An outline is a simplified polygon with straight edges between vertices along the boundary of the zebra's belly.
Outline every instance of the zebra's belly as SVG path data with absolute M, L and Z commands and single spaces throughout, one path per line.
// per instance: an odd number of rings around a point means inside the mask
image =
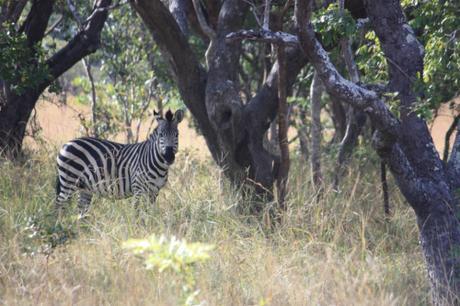
M 94 185 L 81 188 L 82 189 L 93 194 L 108 198 L 115 199 L 122 199 L 127 198 L 133 196 L 133 190 L 131 185 L 125 184 L 123 180 L 117 179 L 105 179 L 99 181 Z

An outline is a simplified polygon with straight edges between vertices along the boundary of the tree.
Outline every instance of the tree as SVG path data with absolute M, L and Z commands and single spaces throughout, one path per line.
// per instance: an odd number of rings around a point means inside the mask
M 277 84 L 278 64 L 275 62 L 258 90 L 254 92 L 245 91 L 249 96 L 245 102 L 240 94 L 242 87 L 240 80 L 240 59 L 246 54 L 239 41 L 228 42 L 225 35 L 242 28 L 244 24 L 256 22 L 253 15 L 249 14 L 250 5 L 243 1 L 230 0 L 221 2 L 212 0 L 202 2 L 194 1 L 195 7 L 184 1 L 175 1 L 173 14 L 160 0 L 149 1 L 145 0 L 135 0 L 132 5 L 146 25 L 168 62 L 182 98 L 196 120 L 214 159 L 224 170 L 226 174 L 234 183 L 253 182 L 257 191 L 261 192 L 272 189 L 275 176 L 274 167 L 277 157 L 269 153 L 263 145 L 264 135 L 276 115 L 278 107 L 278 91 Z M 293 47 L 286 49 L 286 82 L 288 92 L 301 68 L 307 63 L 299 47 Z M 196 52 L 196 48 L 189 42 L 190 34 L 181 30 L 185 22 L 207 48 L 207 52 Z M 190 16 L 186 21 L 178 16 Z M 262 206 L 254 208 L 259 211 Z
M 46 58 L 42 46 L 50 19 L 57 5 L 54 0 L 33 0 L 26 18 L 21 24 L 17 25 L 28 1 L 2 1 L 0 16 L 1 23 L 0 47 L 1 51 L 0 70 L 0 153 L 9 157 L 17 157 L 20 153 L 27 123 L 40 95 L 60 76 L 71 67 L 87 55 L 96 51 L 99 46 L 100 34 L 108 13 L 112 0 L 99 0 L 95 1 L 92 12 L 84 22 L 84 26 L 58 51 Z
M 435 149 L 425 121 L 412 111 L 419 101 L 420 93 L 416 89 L 416 84 L 423 71 L 423 48 L 417 39 L 412 29 L 408 24 L 398 1 L 364 1 L 365 11 L 378 38 L 388 62 L 389 90 L 398 92 L 399 108 L 399 118 L 390 111 L 388 107 L 376 92 L 351 82 L 343 78 L 332 63 L 328 55 L 316 37 L 309 20 L 312 12 L 311 1 L 296 0 L 296 17 L 299 40 L 307 56 L 319 75 L 328 93 L 367 113 L 375 125 L 376 131 L 373 138 L 375 147 L 379 155 L 387 164 L 401 191 L 415 212 L 420 232 L 420 238 L 432 287 L 433 302 L 440 305 L 445 304 L 459 303 L 460 291 L 460 257 L 458 252 L 460 245 L 460 223 L 458 219 L 458 204 L 455 193 L 460 186 L 460 136 L 458 133 L 448 164 L 443 164 Z
M 115 107 L 116 118 L 120 121 L 126 136 L 126 143 L 138 142 L 141 122 L 145 119 L 149 109 L 155 107 L 151 105 L 152 100 L 156 100 L 158 109 L 162 111 L 163 103 L 174 99 L 178 92 L 170 85 L 171 80 L 165 71 L 165 64 L 161 59 L 158 48 L 153 42 L 151 37 L 145 29 L 139 17 L 128 7 L 122 7 L 112 13 L 109 17 L 102 33 L 103 44 L 99 58 L 101 63 L 101 82 L 105 84 L 105 87 L 110 99 L 109 103 Z M 136 119 L 138 124 L 133 128 Z

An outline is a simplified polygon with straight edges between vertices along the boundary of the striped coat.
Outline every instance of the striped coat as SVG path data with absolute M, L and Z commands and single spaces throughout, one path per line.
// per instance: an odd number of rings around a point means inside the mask
M 183 117 L 183 113 L 180 109 L 173 115 L 169 110 L 164 118 L 157 116 L 158 126 L 146 141 L 135 144 L 122 144 L 100 139 L 88 137 L 75 139 L 65 144 L 61 149 L 57 158 L 58 174 L 56 189 L 56 208 L 59 212 L 74 193 L 79 192 L 79 208 L 82 215 L 86 213 L 94 194 L 112 198 L 120 199 L 134 196 L 138 197 L 144 195 L 148 196 L 151 202 L 155 201 L 160 189 L 167 183 L 168 169 L 174 161 L 178 146 L 178 131 L 177 126 Z

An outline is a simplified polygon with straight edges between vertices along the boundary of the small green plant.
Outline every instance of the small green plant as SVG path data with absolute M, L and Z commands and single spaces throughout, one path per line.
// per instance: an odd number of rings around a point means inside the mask
M 77 237 L 77 233 L 75 227 L 76 219 L 72 220 L 67 220 L 64 223 L 55 221 L 54 215 L 47 212 L 42 209 L 39 209 L 34 216 L 28 216 L 23 219 L 23 225 L 18 226 L 23 238 L 22 245 L 23 254 L 33 256 L 39 254 L 49 255 L 54 251 L 56 247 L 64 245 Z
M 159 237 L 154 234 L 145 239 L 130 239 L 123 244 L 124 248 L 130 250 L 133 254 L 142 256 L 145 260 L 146 269 L 150 270 L 155 269 L 160 273 L 169 270 L 174 272 L 182 279 L 182 299 L 184 305 L 197 305 L 195 300 L 199 292 L 196 288 L 195 269 L 195 264 L 208 260 L 210 257 L 209 253 L 214 247 L 213 245 L 201 243 L 189 243 L 182 239 L 180 240 L 173 236 L 169 239 L 163 235 Z

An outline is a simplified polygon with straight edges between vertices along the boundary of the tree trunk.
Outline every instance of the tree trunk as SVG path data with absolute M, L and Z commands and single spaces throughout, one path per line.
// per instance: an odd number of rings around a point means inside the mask
M 357 143 L 361 131 L 365 124 L 366 120 L 366 116 L 364 112 L 360 110 L 354 109 L 350 109 L 346 131 L 344 136 L 340 144 L 339 150 L 334 173 L 333 186 L 335 190 L 339 190 L 339 183 L 340 179 L 343 175 L 347 163 Z
M 347 127 L 347 120 L 345 108 L 341 102 L 332 96 L 331 99 L 331 106 L 330 104 L 331 115 L 334 127 L 334 135 L 331 143 L 340 143 L 343 139 L 345 135 Z
M 299 123 L 297 126 L 298 133 L 300 146 L 300 151 L 304 161 L 308 163 L 310 158 L 309 143 L 309 135 L 307 127 L 310 123 L 307 123 L 307 113 L 304 107 L 300 105 L 299 116 Z
M 7 98 L 5 106 L 0 110 L 0 154 L 5 156 L 6 158 L 15 159 L 22 153 L 22 144 L 25 133 L 26 127 L 32 111 L 39 96 L 38 92 L 31 90 L 21 96 L 10 94 Z
M 98 137 L 97 118 L 97 103 L 96 98 L 97 100 L 96 89 L 94 79 L 92 74 L 91 67 L 90 63 L 85 59 L 82 59 L 87 75 L 87 76 L 90 82 L 91 90 L 91 116 L 92 132 L 92 136 L 94 137 Z
M 289 123 L 286 87 L 286 65 L 285 67 L 286 60 L 285 47 L 281 45 L 277 47 L 277 55 L 279 66 L 280 66 L 278 76 L 278 98 L 279 102 L 278 113 L 278 129 L 279 133 L 278 137 L 280 150 L 280 161 L 277 177 L 278 205 L 282 209 L 286 209 L 285 200 L 287 192 L 288 174 L 289 174 L 290 162 L 288 138 L 288 121 Z
M 5 103 L 0 110 L 0 154 L 11 158 L 15 158 L 21 153 L 23 140 L 27 123 L 39 97 L 43 92 L 51 83 L 85 56 L 96 51 L 99 46 L 100 37 L 100 33 L 107 17 L 108 12 L 107 8 L 111 5 L 111 0 L 97 0 L 94 6 L 92 14 L 85 27 L 62 48 L 50 58 L 46 62 L 50 72 L 50 76 L 35 87 L 26 89 L 21 95 L 17 95 L 11 92 L 10 87 L 16 84 L 10 84 L 6 82 L 1 82 L 6 90 Z M 51 15 L 54 1 L 48 0 L 34 1 L 25 22 L 21 28 L 27 36 L 27 40 L 30 48 L 40 43 L 44 36 L 50 15 Z M 36 62 L 36 59 L 32 58 L 30 62 Z
M 240 54 L 240 42 L 227 42 L 226 35 L 241 28 L 247 15 L 248 5 L 245 1 L 227 0 L 223 2 L 215 23 L 204 24 L 205 31 L 210 37 L 211 42 L 206 54 L 207 70 L 201 66 L 186 37 L 171 14 L 160 0 L 135 0 L 131 4 L 143 20 L 168 62 L 179 89 L 182 99 L 196 120 L 214 159 L 234 184 L 250 183 L 263 198 L 270 197 L 275 177 L 274 166 L 277 157 L 269 153 L 263 144 L 264 136 L 270 124 L 275 118 L 278 108 L 278 87 L 277 83 L 278 63 L 274 64 L 263 85 L 257 93 L 245 105 L 240 96 L 240 86 L 238 77 Z M 286 49 L 287 90 L 291 87 L 299 71 L 306 63 L 306 59 L 299 47 Z M 206 23 L 205 18 L 201 18 L 200 24 Z M 258 212 L 263 206 L 253 209 Z
M 401 118 L 397 119 L 375 92 L 347 81 L 337 71 L 325 50 L 317 40 L 309 20 L 311 13 L 311 1 L 296 0 L 296 17 L 299 39 L 304 51 L 321 78 L 329 94 L 333 95 L 356 108 L 363 110 L 368 114 L 376 128 L 373 138 L 373 144 L 379 155 L 388 166 L 399 188 L 415 212 L 420 233 L 420 240 L 426 263 L 432 289 L 433 303 L 437 305 L 460 304 L 460 223 L 457 216 L 459 206 L 454 194 L 460 186 L 460 136 L 457 136 L 448 166 L 444 166 L 433 144 L 426 122 L 416 116 L 411 110 L 417 100 L 417 94 L 412 86 L 418 75 L 423 75 L 423 48 L 417 40 L 410 26 L 406 22 L 399 1 L 372 0 L 365 1 L 366 10 L 389 64 L 390 90 L 399 92 Z
M 321 143 L 322 137 L 321 128 L 321 100 L 323 89 L 319 78 L 317 73 L 315 71 L 311 85 L 310 97 L 311 101 L 312 130 L 312 140 L 311 157 L 312 177 L 313 183 L 319 196 L 320 196 L 322 187 L 323 179 L 321 168 Z

